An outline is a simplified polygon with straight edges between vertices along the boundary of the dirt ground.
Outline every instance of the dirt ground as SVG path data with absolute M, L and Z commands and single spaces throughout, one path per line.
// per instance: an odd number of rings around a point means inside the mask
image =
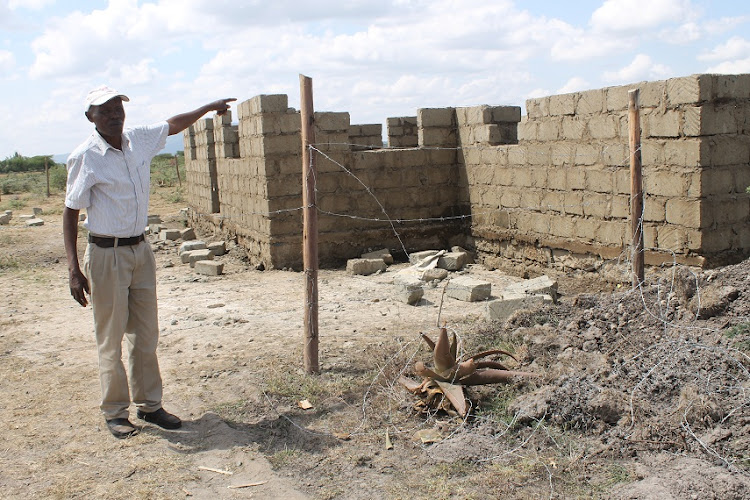
M 398 263 L 377 276 L 351 276 L 341 269 L 320 271 L 320 376 L 308 376 L 301 371 L 304 274 L 284 270 L 256 271 L 229 241 L 224 276 L 200 276 L 178 259 L 178 242 L 151 241 L 157 256 L 161 338 L 159 351 L 165 390 L 165 407 L 183 418 L 185 425 L 179 431 L 165 431 L 140 421 L 141 433 L 125 441 L 112 438 L 98 410 L 100 396 L 90 308 L 82 308 L 69 296 L 61 221 L 61 196 L 16 208 L 11 224 L 0 228 L 0 419 L 0 491 L 3 498 L 181 498 L 388 499 L 494 498 L 745 499 L 750 491 L 750 261 L 711 271 L 669 267 L 650 271 L 642 289 L 605 281 L 595 273 L 546 272 L 559 282 L 560 301 L 541 310 L 518 313 L 504 324 L 486 322 L 486 303 L 467 303 L 443 296 L 444 282 L 427 288 L 423 300 L 414 307 L 394 298 L 393 274 L 408 265 Z M 400 374 L 411 376 L 414 360 L 430 361 L 419 332 L 434 333 L 438 320 L 459 337 L 461 355 L 495 347 L 516 353 L 512 368 L 535 372 L 540 378 L 471 389 L 472 411 L 467 419 L 441 414 L 421 415 L 414 411 L 415 398 L 396 382 Z M 464 273 L 492 283 L 493 296 L 521 274 L 472 266 Z M 178 205 L 166 202 L 156 193 L 150 209 L 172 227 L 181 227 Z M 17 216 L 31 212 L 32 205 L 43 208 L 44 227 L 26 227 Z M 306 399 L 313 407 L 304 411 L 298 403 Z M 216 241 L 214 235 L 198 234 L 205 241 Z

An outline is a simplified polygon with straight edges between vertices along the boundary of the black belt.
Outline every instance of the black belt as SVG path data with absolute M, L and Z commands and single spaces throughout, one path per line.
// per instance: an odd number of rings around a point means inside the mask
M 144 234 L 132 237 L 125 238 L 103 237 L 96 236 L 89 234 L 88 241 L 95 244 L 100 247 L 105 248 L 110 248 L 114 247 L 135 245 L 145 240 Z

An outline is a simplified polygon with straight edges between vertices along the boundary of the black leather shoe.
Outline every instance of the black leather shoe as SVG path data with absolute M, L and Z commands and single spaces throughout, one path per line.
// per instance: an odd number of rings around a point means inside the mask
M 154 424 L 165 429 L 177 429 L 181 427 L 182 423 L 178 417 L 169 413 L 162 408 L 161 408 L 153 412 L 147 413 L 137 409 L 137 417 L 146 421 Z
M 119 439 L 127 438 L 138 433 L 138 429 L 126 418 L 116 418 L 114 419 L 106 420 L 106 424 L 112 435 Z

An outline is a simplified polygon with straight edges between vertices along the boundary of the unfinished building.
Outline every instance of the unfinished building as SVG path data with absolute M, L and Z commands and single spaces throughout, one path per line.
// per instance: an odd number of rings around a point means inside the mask
M 457 245 L 474 250 L 479 261 L 495 267 L 503 258 L 566 267 L 587 267 L 626 256 L 631 241 L 628 127 L 628 90 L 640 89 L 644 206 L 642 218 L 647 264 L 671 262 L 710 267 L 737 261 L 750 254 L 750 75 L 698 75 L 526 100 L 526 117 L 517 106 L 486 106 L 418 109 L 416 117 L 387 118 L 387 147 L 382 146 L 382 125 L 351 125 L 348 112 L 315 113 L 316 196 L 319 221 L 319 252 L 322 265 L 336 265 L 367 250 L 386 247 L 398 254 Z M 300 112 L 288 107 L 287 95 L 259 95 L 238 104 L 238 123 L 234 126 L 230 114 L 198 121 L 184 133 L 188 199 L 192 224 L 238 241 L 251 261 L 269 268 L 302 268 L 302 182 Z

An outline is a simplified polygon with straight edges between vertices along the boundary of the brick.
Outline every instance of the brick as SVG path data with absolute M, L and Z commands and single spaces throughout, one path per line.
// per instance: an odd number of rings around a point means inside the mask
M 220 241 L 218 242 L 213 242 L 208 244 L 207 247 L 211 252 L 213 256 L 221 256 L 227 253 L 226 249 L 226 245 L 224 241 Z
M 176 229 L 165 229 L 159 232 L 159 239 L 163 241 L 172 240 L 172 241 L 176 240 L 180 238 L 180 230 Z
M 464 276 L 460 276 L 450 280 L 445 289 L 445 294 L 449 297 L 468 302 L 474 302 L 489 299 L 491 291 L 491 284 L 487 282 Z
M 701 206 L 701 202 L 697 200 L 677 199 L 669 199 L 666 203 L 666 222 L 672 224 L 698 229 L 707 227 L 707 222 L 703 216 Z
M 314 112 L 314 122 L 317 130 L 322 131 L 346 131 L 348 134 L 348 129 L 350 125 L 350 116 L 348 112 Z
M 467 264 L 472 262 L 470 255 L 466 252 L 447 252 L 438 259 L 437 267 L 443 269 L 450 271 L 457 271 L 463 268 Z
M 572 94 L 566 94 L 549 96 L 549 115 L 554 116 L 571 115 L 575 114 L 576 104 L 579 94 L 570 93 Z
M 516 292 L 505 294 L 500 298 L 487 302 L 487 317 L 489 321 L 499 321 L 503 322 L 509 319 L 516 311 L 523 310 L 535 310 L 540 308 L 546 303 L 553 303 L 551 296 L 539 295 L 528 295 Z
M 614 116 L 608 115 L 600 115 L 596 116 L 592 116 L 587 125 L 588 131 L 592 138 L 597 139 L 610 139 L 618 137 L 619 133 L 619 125 Z
M 738 75 L 713 75 L 712 90 L 714 99 L 746 99 L 750 98 L 750 74 L 740 74 Z
M 384 272 L 388 267 L 381 257 L 380 259 L 349 259 L 347 262 L 347 272 L 354 275 L 369 275 L 378 272 Z
M 513 123 L 517 123 L 521 121 L 521 106 L 496 106 L 490 108 L 492 115 L 491 120 L 495 123 L 508 122 Z
M 663 112 L 659 111 L 655 111 L 643 114 L 644 130 L 644 137 L 670 137 L 675 138 L 680 136 L 680 127 L 681 119 L 680 112 L 676 110 L 667 110 Z
M 394 259 L 389 249 L 381 249 L 362 254 L 360 258 L 367 259 L 379 259 L 383 260 L 387 264 L 394 264 Z
M 261 95 L 255 96 L 249 100 L 249 104 L 247 108 L 247 112 L 252 115 L 264 113 L 285 112 L 288 110 L 288 96 L 285 94 L 276 94 L 274 95 Z
M 180 245 L 178 251 L 178 255 L 181 255 L 186 252 L 195 250 L 199 250 L 207 248 L 206 242 L 199 240 L 193 240 L 191 241 L 186 241 Z
M 190 267 L 194 268 L 196 262 L 204 260 L 213 260 L 213 255 L 209 249 L 202 249 L 198 250 L 194 250 L 186 253 L 182 255 L 187 257 L 187 263 L 189 263 Z M 181 256 L 182 260 L 185 258 Z
M 570 140 L 581 140 L 587 127 L 586 126 L 586 121 L 576 116 L 565 116 L 562 121 L 562 138 Z
M 224 264 L 222 263 L 206 260 L 195 262 L 195 269 L 196 273 L 204 275 L 213 276 L 217 276 L 223 274 Z
M 557 296 L 558 282 L 545 275 L 536 278 L 529 279 L 509 285 L 503 290 L 502 295 L 505 295 L 506 292 L 515 292 L 522 293 L 527 295 L 534 294 L 548 295 L 554 299 Z
M 581 92 L 576 107 L 576 115 L 600 114 L 600 113 L 604 112 L 605 104 L 605 89 L 595 89 L 597 90 L 592 90 Z
M 555 141 L 560 138 L 561 124 L 561 119 L 549 119 L 544 121 L 540 122 L 538 130 L 538 140 L 543 141 Z
M 667 102 L 669 107 L 674 107 L 685 104 L 698 104 L 711 98 L 712 90 L 712 75 L 693 75 L 685 77 L 668 79 L 666 83 Z
M 417 123 L 419 127 L 431 128 L 432 127 L 441 127 L 448 128 L 455 127 L 456 121 L 456 112 L 455 108 L 423 108 L 417 110 Z

